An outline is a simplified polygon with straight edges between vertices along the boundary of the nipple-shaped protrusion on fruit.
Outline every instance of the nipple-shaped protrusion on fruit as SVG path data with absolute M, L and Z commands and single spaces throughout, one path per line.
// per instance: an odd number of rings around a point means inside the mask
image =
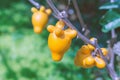
M 39 28 L 39 26 L 37 26 L 34 28 L 34 32 L 38 34 L 42 32 L 42 30 L 43 29 Z
M 47 29 L 51 34 L 54 30 L 55 32 L 55 27 L 52 25 L 48 25 Z
M 59 20 L 56 24 L 55 26 L 58 28 L 63 29 L 65 25 L 65 23 L 61 20 Z
M 73 29 L 68 28 L 66 31 L 65 31 L 68 36 L 72 39 L 77 36 L 77 31 Z
M 58 53 L 56 53 L 52 52 L 52 59 L 55 61 L 60 61 L 62 59 L 63 55 L 64 54 Z
M 41 6 L 39 11 L 41 12 L 45 12 L 45 7 L 43 6 Z
M 33 13 L 39 11 L 34 7 L 32 7 L 31 9 L 31 13 L 32 11 Z
M 63 35 L 64 34 L 64 30 L 60 29 L 61 28 L 56 28 L 55 33 L 57 37 L 58 35 L 58 37 Z
M 87 45 L 83 45 L 80 49 L 80 51 L 84 54 L 91 54 L 91 51 Z
M 49 15 L 52 13 L 51 9 L 46 9 L 45 12 Z

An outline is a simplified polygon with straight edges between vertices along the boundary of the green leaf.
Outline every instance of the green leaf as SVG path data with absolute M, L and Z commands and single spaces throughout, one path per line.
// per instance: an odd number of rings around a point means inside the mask
M 112 10 L 108 10 L 110 11 L 106 11 L 108 12 L 104 15 L 103 16 L 100 21 L 100 23 L 102 26 L 102 30 L 103 32 L 107 32 L 118 27 L 120 27 L 120 14 Z
M 120 3 L 116 2 L 112 3 L 108 2 L 110 3 L 105 3 L 105 4 L 99 7 L 99 9 L 110 9 L 119 8 L 120 4 Z

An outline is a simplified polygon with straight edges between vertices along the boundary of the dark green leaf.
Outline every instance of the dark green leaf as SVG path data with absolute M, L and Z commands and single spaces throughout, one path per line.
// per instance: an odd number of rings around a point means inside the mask
M 108 2 L 110 3 L 105 3 L 105 4 L 99 7 L 99 9 L 108 9 L 119 8 L 120 4 L 120 3 L 116 2 L 112 3 Z
M 120 26 L 120 14 L 112 10 L 110 10 L 101 18 L 100 23 L 102 26 L 102 30 L 103 32 L 107 32 Z

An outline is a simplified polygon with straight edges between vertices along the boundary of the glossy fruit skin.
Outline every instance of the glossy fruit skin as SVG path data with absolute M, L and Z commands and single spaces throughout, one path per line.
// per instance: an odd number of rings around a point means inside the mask
M 46 9 L 44 8 L 46 7 L 42 6 L 41 5 L 40 10 L 37 10 L 37 9 L 33 7 L 31 10 L 33 12 L 32 19 L 32 24 L 34 28 L 34 32 L 38 34 L 41 33 L 46 24 L 47 24 L 49 16 L 50 15 L 52 11 L 50 9 Z
M 90 55 L 92 51 L 91 47 L 90 49 L 88 45 L 83 45 L 80 49 L 81 52 L 86 55 Z
M 74 62 L 76 66 L 80 66 L 84 68 L 90 68 L 94 66 L 95 64 L 95 63 L 94 59 L 91 55 L 92 50 L 87 46 L 89 45 L 83 45 L 79 50 L 77 53 L 76 58 L 75 56 Z
M 101 50 L 104 56 L 107 56 L 108 54 L 108 50 L 105 48 L 101 48 Z
M 96 67 L 101 69 L 104 68 L 105 68 L 106 64 L 104 60 L 102 58 L 96 57 L 95 58 L 95 63 Z
M 54 61 L 58 61 L 62 59 L 64 53 L 69 49 L 71 42 L 70 38 L 68 37 L 67 36 L 67 35 L 62 36 L 64 37 L 60 36 L 62 37 L 58 37 L 54 34 L 56 33 L 50 33 L 48 40 L 48 45 L 52 53 L 52 58 Z
M 76 31 L 71 29 L 63 30 L 62 29 L 65 25 L 63 21 L 58 21 L 55 26 L 49 25 L 47 28 L 47 29 L 50 33 L 48 39 L 48 45 L 52 54 L 52 59 L 55 61 L 60 61 L 63 57 L 64 53 L 68 50 L 71 44 L 72 39 L 77 35 L 77 32 Z
M 85 58 L 84 61 L 85 64 L 84 65 L 89 67 L 93 67 L 95 65 L 95 61 L 93 57 L 91 56 L 89 56 Z

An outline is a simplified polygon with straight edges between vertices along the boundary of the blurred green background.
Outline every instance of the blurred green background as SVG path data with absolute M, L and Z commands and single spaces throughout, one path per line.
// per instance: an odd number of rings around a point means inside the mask
M 99 70 L 95 67 L 90 69 L 85 69 L 78 67 L 77 68 L 74 64 L 74 58 L 77 51 L 80 47 L 83 42 L 82 41 L 78 39 L 74 39 L 70 49 L 67 52 L 61 62 L 56 62 L 52 61 L 51 56 L 51 54 L 47 44 L 47 38 L 49 34 L 46 29 L 40 34 L 36 34 L 33 32 L 33 28 L 31 22 L 31 16 L 32 14 L 30 10 L 33 5 L 32 5 L 26 0 L 0 0 L 0 80 L 89 80 L 111 80 L 108 75 L 105 69 Z M 100 25 L 98 24 L 99 20 L 99 18 L 106 12 L 98 10 L 98 7 L 102 4 L 108 1 L 106 0 L 79 0 L 79 6 L 81 10 L 83 16 L 86 23 L 89 27 L 88 27 L 91 31 L 90 37 L 91 36 L 93 36 L 98 38 L 101 47 L 105 46 L 106 48 L 106 40 L 111 38 L 110 37 L 110 33 L 106 33 L 106 34 L 102 33 L 100 29 L 101 29 Z M 56 6 L 60 9 L 63 9 L 67 4 L 67 0 L 52 0 L 59 6 Z M 80 25 L 77 21 L 75 14 L 72 14 L 70 18 L 70 19 L 79 30 L 80 30 Z M 55 19 L 51 16 L 47 25 L 50 24 L 55 24 L 57 20 Z M 45 1 L 46 0 L 35 0 L 37 1 L 44 5 L 47 5 Z M 72 4 L 68 7 L 74 11 Z M 118 34 L 120 29 L 118 29 L 117 32 Z M 118 71 L 119 75 L 120 73 L 119 74 L 120 71 Z

